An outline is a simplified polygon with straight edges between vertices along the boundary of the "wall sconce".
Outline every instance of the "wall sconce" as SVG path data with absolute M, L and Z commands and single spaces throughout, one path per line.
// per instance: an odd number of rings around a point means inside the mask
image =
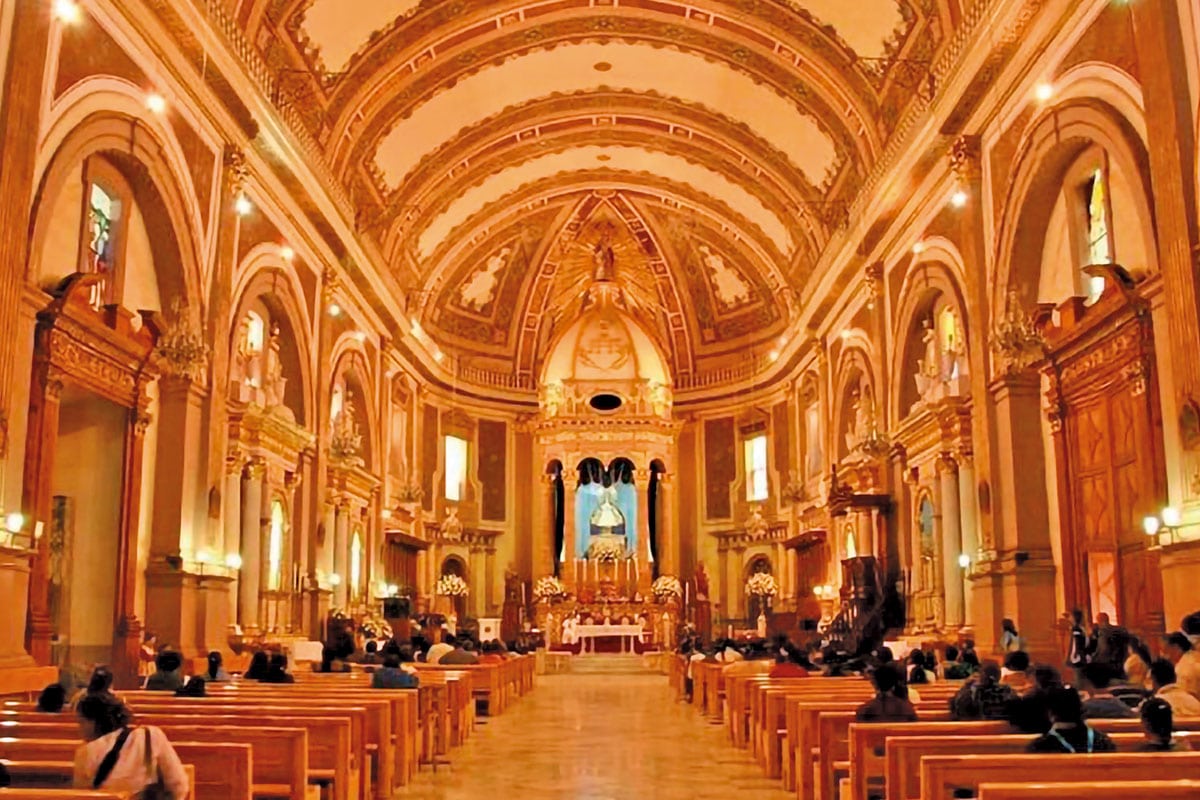
M 340 586 L 342 582 L 341 576 L 337 573 L 331 573 L 328 577 L 328 581 L 331 587 L 335 587 Z
M 958 556 L 958 566 L 964 570 L 968 570 L 971 564 L 971 559 L 969 555 L 965 553 L 963 553 Z
M 230 553 L 225 556 L 225 566 L 231 570 L 236 571 L 240 570 L 243 562 L 241 555 L 235 552 L 234 553 Z
M 831 585 L 826 584 L 813 587 L 813 592 L 816 597 L 822 600 L 828 600 L 833 598 L 836 594 L 836 589 Z
M 204 577 L 206 567 L 211 566 L 213 562 L 213 557 L 211 552 L 206 549 L 202 549 L 194 553 L 194 559 L 200 575 Z
M 32 533 L 26 530 L 27 519 L 21 512 L 11 512 L 3 516 L 3 527 L 0 531 L 0 544 L 6 547 L 36 549 L 43 532 L 43 522 L 36 522 Z
M 1162 546 L 1162 539 L 1164 533 L 1168 544 L 1175 544 L 1177 540 L 1177 530 L 1181 527 L 1182 521 L 1181 511 L 1177 507 L 1167 506 L 1162 508 L 1158 515 L 1149 515 L 1143 518 L 1142 525 L 1144 533 L 1148 536 L 1156 539 L 1155 546 Z

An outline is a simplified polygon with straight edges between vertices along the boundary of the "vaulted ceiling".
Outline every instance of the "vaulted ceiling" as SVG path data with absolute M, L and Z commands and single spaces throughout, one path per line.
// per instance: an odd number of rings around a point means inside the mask
M 356 206 L 359 232 L 374 241 L 426 330 L 448 348 L 531 375 L 547 341 L 572 311 L 594 241 L 605 235 L 618 246 L 618 275 L 680 375 L 701 370 L 775 338 L 795 314 L 796 291 L 811 279 L 814 263 L 920 84 L 921 64 L 935 57 L 958 17 L 958 0 L 421 0 L 239 0 L 236 17 L 276 75 L 283 101 L 299 114 Z

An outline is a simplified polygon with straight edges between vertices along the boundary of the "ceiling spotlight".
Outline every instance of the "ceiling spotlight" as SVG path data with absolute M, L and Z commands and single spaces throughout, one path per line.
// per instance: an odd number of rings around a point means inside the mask
M 367 338 L 367 334 L 362 331 L 355 331 L 353 335 L 354 339 L 361 344 L 366 342 Z
M 768 359 L 772 362 L 776 361 L 779 357 L 780 354 L 778 350 L 771 350 L 768 354 Z
M 159 114 L 163 113 L 166 109 L 166 100 L 161 94 L 155 93 L 149 93 L 146 98 L 146 106 L 152 113 Z
M 245 216 L 249 214 L 253 208 L 252 204 L 244 193 L 239 193 L 234 202 L 234 211 L 240 216 Z
M 293 248 L 287 245 L 282 245 L 279 250 L 279 255 L 283 260 L 288 262 L 292 261 L 295 255 Z
M 336 302 L 332 302 L 328 305 L 327 310 L 328 314 L 332 317 L 337 317 L 341 315 L 342 310 L 340 306 Z
M 950 199 L 950 204 L 955 208 L 964 208 L 968 201 L 968 196 L 967 192 L 961 189 L 957 189 L 952 195 Z
M 1047 82 L 1039 82 L 1035 88 L 1035 96 L 1038 101 L 1044 103 L 1050 100 L 1054 95 L 1055 91 L 1053 85 Z
M 912 253 L 915 255 L 920 255 L 925 251 L 926 247 L 925 243 L 922 241 L 917 241 L 912 247 Z
M 433 353 L 433 357 L 435 361 L 440 363 L 444 359 L 445 355 L 444 352 L 439 349 Z
M 78 4 L 72 0 L 55 0 L 53 7 L 53 14 L 56 19 L 65 24 L 73 24 L 79 21 L 81 14 L 81 10 Z
M 781 334 L 778 338 L 778 343 L 781 347 L 786 345 L 787 339 L 786 334 Z

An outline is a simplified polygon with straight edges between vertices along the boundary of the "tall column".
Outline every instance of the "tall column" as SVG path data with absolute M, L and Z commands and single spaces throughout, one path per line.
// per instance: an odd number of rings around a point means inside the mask
M 653 563 L 649 543 L 649 518 L 651 510 L 649 500 L 649 482 L 651 471 L 647 469 L 638 469 L 635 473 L 637 500 L 638 504 L 637 521 L 638 540 L 637 544 L 638 582 L 639 592 L 643 587 L 648 588 L 650 584 L 650 577 L 653 573 Z
M 339 576 L 340 580 L 333 590 L 334 598 L 334 605 L 339 608 L 345 609 L 347 602 L 350 576 L 348 571 L 350 508 L 348 503 L 339 503 L 336 510 L 333 545 L 332 564 L 333 572 Z
M 664 473 L 659 476 L 657 487 L 657 532 L 659 559 L 659 574 L 669 574 L 678 575 L 679 550 L 675 525 L 675 494 L 673 477 Z
M 953 460 L 943 455 L 936 464 L 940 483 L 943 553 L 942 566 L 945 603 L 945 626 L 953 632 L 962 627 L 964 616 L 963 571 L 959 564 L 959 556 L 962 550 L 962 539 L 957 468 Z
M 319 549 L 317 558 L 319 570 L 323 579 L 327 583 L 330 575 L 334 572 L 334 544 L 336 537 L 336 503 L 331 497 L 327 497 L 323 505 L 323 541 Z
M 240 544 L 242 519 L 241 504 L 242 477 L 246 464 L 240 457 L 232 455 L 225 460 L 225 478 L 222 507 L 224 535 L 218 558 L 222 562 L 227 554 L 240 553 Z
M 485 567 L 484 576 L 484 580 L 485 591 L 483 612 L 487 614 L 487 611 L 496 606 L 493 602 L 492 594 L 497 585 L 495 572 L 496 552 L 496 547 L 490 544 L 485 548 L 484 559 Z
M 721 543 L 718 548 L 718 573 L 716 577 L 719 582 L 719 600 L 722 613 L 726 617 L 730 616 L 731 597 L 728 576 L 729 551 L 727 546 Z M 723 630 L 720 635 L 725 635 Z
M 564 541 L 563 545 L 564 555 L 563 561 L 566 566 L 567 576 L 573 576 L 573 563 L 576 558 L 582 558 L 585 554 L 576 552 L 575 505 L 577 481 L 569 474 L 564 480 L 564 496 L 563 503 L 564 525 Z
M 555 483 L 552 475 L 542 474 L 537 499 L 532 518 L 534 540 L 532 576 L 534 580 L 541 576 L 554 574 L 554 567 L 558 554 L 554 552 L 554 541 Z
M 726 616 L 731 619 L 741 619 L 745 613 L 745 605 L 743 604 L 744 584 L 742 580 L 742 564 L 745 546 L 734 546 L 729 552 L 726 564 L 728 571 L 724 577 L 728 590 L 727 594 L 728 604 L 725 610 Z
M 239 577 L 239 620 L 244 632 L 249 633 L 259 630 L 259 616 L 261 580 L 263 567 L 261 555 L 262 551 L 263 482 L 265 475 L 265 464 L 256 458 L 247 466 L 242 486 L 242 506 L 241 552 L 242 564 Z
M 964 582 L 969 585 L 964 593 L 964 627 L 972 629 L 972 636 L 975 620 L 973 612 L 972 591 L 969 586 L 979 558 L 978 518 L 973 465 L 970 459 L 959 456 L 958 464 L 958 482 L 960 519 L 962 531 L 962 552 L 972 560 Z

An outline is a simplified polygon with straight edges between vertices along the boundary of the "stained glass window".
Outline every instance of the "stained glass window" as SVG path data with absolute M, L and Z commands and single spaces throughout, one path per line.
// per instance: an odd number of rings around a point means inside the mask
M 445 440 L 445 499 L 455 501 L 461 500 L 467 475 L 467 441 L 456 436 L 446 435 Z
M 1104 172 L 1098 167 L 1085 186 L 1087 205 L 1087 249 L 1088 264 L 1108 264 L 1112 262 L 1112 254 L 1108 215 L 1108 193 Z M 1088 276 L 1088 301 L 1094 301 L 1102 294 L 1105 286 L 1104 278 L 1099 276 Z
M 747 501 L 762 501 L 768 498 L 767 451 L 767 440 L 765 435 L 758 435 L 746 440 L 744 446 Z
M 97 184 L 91 183 L 88 209 L 88 225 L 90 260 L 91 269 L 96 272 L 110 272 L 114 266 L 114 227 L 119 211 L 119 201 Z

